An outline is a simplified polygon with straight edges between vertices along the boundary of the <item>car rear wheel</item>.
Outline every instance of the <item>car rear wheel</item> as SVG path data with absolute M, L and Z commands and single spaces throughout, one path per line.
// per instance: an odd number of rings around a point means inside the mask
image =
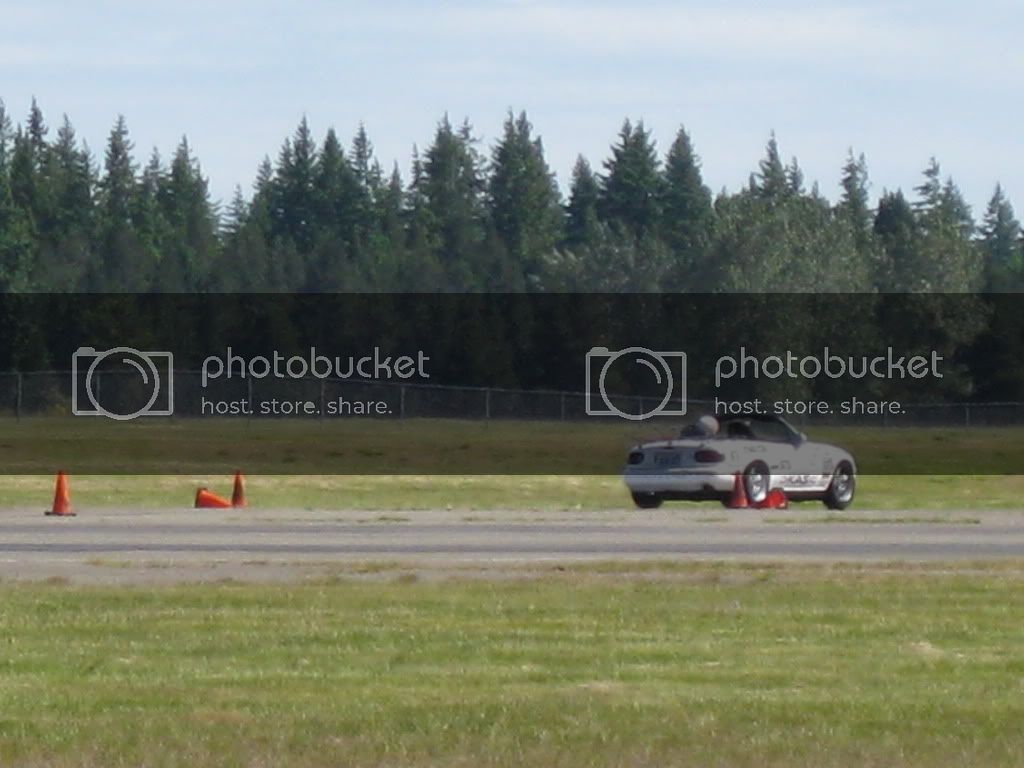
M 651 492 L 633 492 L 631 495 L 634 503 L 638 508 L 645 509 L 654 509 L 659 507 L 663 504 L 663 499 L 659 494 Z
M 763 461 L 756 461 L 746 468 L 743 475 L 744 488 L 749 503 L 759 503 L 765 500 L 771 487 L 770 469 Z
M 823 500 L 826 507 L 832 510 L 845 510 L 852 502 L 855 494 L 856 480 L 855 472 L 849 462 L 843 461 L 836 468 Z

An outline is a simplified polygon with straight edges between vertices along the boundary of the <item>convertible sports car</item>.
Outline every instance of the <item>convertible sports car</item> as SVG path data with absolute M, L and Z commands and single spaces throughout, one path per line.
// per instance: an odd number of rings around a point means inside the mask
M 648 509 L 659 507 L 666 500 L 718 500 L 725 504 L 733 491 L 736 473 L 740 473 L 748 499 L 755 503 L 763 500 L 772 488 L 781 488 L 791 500 L 820 500 L 830 509 L 843 510 L 853 502 L 856 483 L 856 463 L 849 453 L 834 445 L 808 441 L 807 436 L 779 417 L 768 414 L 716 418 L 706 416 L 684 429 L 679 437 L 648 442 L 635 446 L 629 454 L 623 478 L 637 507 Z

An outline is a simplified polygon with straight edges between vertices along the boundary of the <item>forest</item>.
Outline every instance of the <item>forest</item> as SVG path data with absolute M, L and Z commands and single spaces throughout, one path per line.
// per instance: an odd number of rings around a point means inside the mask
M 1024 289 L 1024 246 L 1011 204 L 998 184 L 978 221 L 957 186 L 932 158 L 910 190 L 885 190 L 872 199 L 866 158 L 851 150 L 844 163 L 836 162 L 843 193 L 834 203 L 806 183 L 797 158 L 785 160 L 772 133 L 762 159 L 740 191 L 714 193 L 705 185 L 692 139 L 682 126 L 662 157 L 644 123 L 625 120 L 599 167 L 580 155 L 564 195 L 546 161 L 542 142 L 525 113 L 508 113 L 500 139 L 490 148 L 481 147 L 468 121 L 455 125 L 445 115 L 425 149 L 413 149 L 410 179 L 380 166 L 365 128 L 344 143 L 333 129 L 316 138 L 304 117 L 273 158 L 264 157 L 249 195 L 239 188 L 224 207 L 211 199 L 207 177 L 184 137 L 166 162 L 155 149 L 144 163 L 137 158 L 125 117 L 116 118 L 100 159 L 79 139 L 68 116 L 52 127 L 34 100 L 26 117 L 17 121 L 0 101 L 0 293 L 404 292 L 751 292 L 946 293 L 1015 292 Z

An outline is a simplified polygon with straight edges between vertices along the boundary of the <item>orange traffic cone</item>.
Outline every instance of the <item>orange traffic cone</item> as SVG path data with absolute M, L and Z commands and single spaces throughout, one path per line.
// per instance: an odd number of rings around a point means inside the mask
M 754 505 L 757 509 L 789 509 L 788 499 L 783 489 L 777 487 L 771 489 L 764 500 Z
M 231 502 L 231 507 L 238 507 L 242 508 L 247 507 L 247 502 L 245 492 L 245 479 L 241 471 L 236 471 L 235 475 L 233 492 Z
M 55 495 L 52 509 L 44 513 L 48 516 L 76 516 L 71 507 L 69 487 L 67 477 L 64 471 L 59 471 L 57 475 L 56 482 Z
M 205 488 L 199 488 L 196 493 L 195 502 L 195 508 L 229 508 L 232 506 L 229 500 L 212 492 Z
M 750 508 L 750 504 L 746 492 L 742 473 L 735 473 L 734 480 L 734 488 L 728 504 L 729 508 L 740 509 Z

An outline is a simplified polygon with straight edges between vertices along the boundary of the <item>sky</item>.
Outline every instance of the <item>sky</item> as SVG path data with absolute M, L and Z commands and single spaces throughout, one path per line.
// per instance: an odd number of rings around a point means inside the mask
M 446 112 L 455 123 L 467 117 L 488 153 L 509 110 L 526 110 L 564 191 L 578 153 L 600 170 L 624 118 L 643 120 L 664 153 L 681 125 L 690 133 L 711 190 L 738 190 L 756 167 L 772 130 L 786 160 L 796 155 L 809 185 L 816 179 L 823 194 L 836 200 L 840 173 L 849 148 L 866 156 L 874 196 L 900 186 L 910 195 L 932 155 L 957 182 L 979 220 L 997 181 L 1024 214 L 1024 97 L 1024 4 L 1017 0 L 902 0 L 738 2 L 639 0 L 629 3 L 579 0 L 287 2 L 277 0 L 28 2 L 0 2 L 0 98 L 16 119 L 23 121 L 35 96 L 54 134 L 64 112 L 99 159 L 116 115 L 125 115 L 140 165 L 156 146 L 167 159 L 184 134 L 198 157 L 214 198 L 228 201 L 237 183 L 249 194 L 257 165 L 266 154 L 273 159 L 304 114 L 319 140 L 332 125 L 346 143 L 363 122 L 385 169 L 396 163 L 407 181 L 413 144 L 425 148 Z

